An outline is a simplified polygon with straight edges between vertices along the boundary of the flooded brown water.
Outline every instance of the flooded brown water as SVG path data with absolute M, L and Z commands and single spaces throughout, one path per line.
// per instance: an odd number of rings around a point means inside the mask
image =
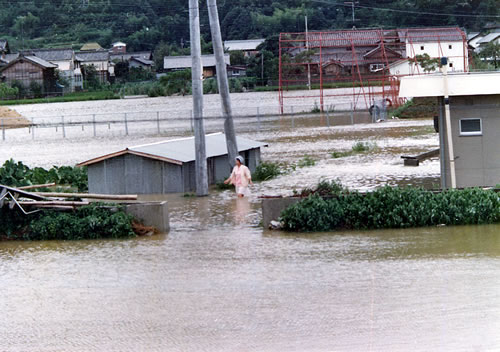
M 308 234 L 289 234 L 264 230 L 259 225 L 261 218 L 259 195 L 287 194 L 296 189 L 316 184 L 322 178 L 337 179 L 350 188 L 369 189 L 381 185 L 408 184 L 430 186 L 439 182 L 439 160 L 431 159 L 414 168 L 403 167 L 400 155 L 425 151 L 438 145 L 437 135 L 432 132 L 432 121 L 393 121 L 382 124 L 343 125 L 349 120 L 332 122 L 331 129 L 320 115 L 291 122 L 291 118 L 266 122 L 258 131 L 255 122 L 237 126 L 240 135 L 270 143 L 262 152 L 265 160 L 295 163 L 307 154 L 315 160 L 315 166 L 302 168 L 252 187 L 253 198 L 237 200 L 232 191 L 211 191 L 210 197 L 198 198 L 168 195 L 172 230 L 168 234 L 122 241 L 43 242 L 0 242 L 0 352 L 133 351 L 486 351 L 500 349 L 500 225 L 426 228 L 397 230 Z M 131 145 L 154 142 L 164 138 L 145 133 L 137 136 L 46 138 L 37 130 L 37 139 L 9 134 L 0 151 L 1 161 L 12 157 L 34 166 L 72 164 Z M 338 159 L 332 158 L 331 151 L 348 151 L 357 140 L 376 144 L 375 151 Z M 75 109 L 78 105 L 63 105 Z
M 223 191 L 201 199 L 169 196 L 172 230 L 169 234 L 124 241 L 108 241 L 0 243 L 0 274 L 2 289 L 0 304 L 0 351 L 342 351 L 480 351 L 500 349 L 500 278 L 500 225 L 307 234 L 292 234 L 265 231 L 259 227 L 260 206 L 257 200 L 235 199 L 232 191 Z

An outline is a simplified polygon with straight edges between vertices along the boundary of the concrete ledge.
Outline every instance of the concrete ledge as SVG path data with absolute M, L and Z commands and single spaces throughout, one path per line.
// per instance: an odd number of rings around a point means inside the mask
M 129 204 L 125 207 L 125 211 L 139 220 L 145 225 L 155 227 L 159 232 L 164 233 L 168 232 L 170 228 L 169 222 L 168 201 L 164 201 L 162 202 L 140 203 Z
M 303 199 L 304 198 L 298 197 L 288 197 L 286 198 L 263 198 L 261 203 L 262 207 L 263 224 L 264 228 L 268 228 L 271 221 L 277 221 L 282 211 L 288 207 Z

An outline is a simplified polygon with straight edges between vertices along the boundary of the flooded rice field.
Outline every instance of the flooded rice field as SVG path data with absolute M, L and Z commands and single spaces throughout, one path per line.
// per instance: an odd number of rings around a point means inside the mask
M 439 160 L 424 161 L 419 167 L 404 167 L 400 155 L 424 152 L 439 145 L 430 120 L 406 121 L 393 120 L 379 124 L 364 123 L 352 125 L 331 121 L 328 128 L 324 116 L 310 115 L 293 121 L 288 117 L 270 118 L 258 128 L 256 120 L 235 124 L 239 135 L 268 142 L 262 156 L 264 160 L 296 163 L 307 155 L 315 161 L 315 165 L 301 168 L 270 181 L 254 185 L 250 199 L 236 199 L 233 192 L 212 190 L 209 197 L 198 198 L 168 195 L 172 230 L 168 234 L 122 241 L 38 242 L 0 242 L 0 279 L 3 294 L 0 300 L 0 351 L 16 352 L 93 351 L 296 351 L 483 351 L 500 349 L 500 305 L 500 225 L 307 234 L 290 234 L 268 231 L 259 226 L 261 215 L 258 195 L 286 194 L 325 179 L 337 179 L 350 188 L 368 189 L 387 184 L 421 184 L 429 187 L 439 182 Z M 0 162 L 12 157 L 33 166 L 44 166 L 72 164 L 129 146 L 189 135 L 189 124 L 181 131 L 164 131 L 160 136 L 147 131 L 132 135 L 82 136 L 25 138 L 26 130 L 19 130 L 0 143 Z M 368 142 L 374 147 L 370 152 L 334 159 L 332 151 L 347 151 L 358 141 Z

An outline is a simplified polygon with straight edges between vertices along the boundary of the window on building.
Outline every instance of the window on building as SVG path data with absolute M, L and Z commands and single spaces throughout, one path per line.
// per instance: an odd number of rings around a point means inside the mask
M 482 123 L 481 118 L 463 118 L 465 119 L 460 119 L 460 135 L 462 136 L 473 135 L 482 135 Z
M 451 61 L 449 64 L 450 69 L 451 68 L 453 67 L 453 63 Z
M 450 48 L 448 49 L 452 49 L 452 45 L 451 44 L 448 46 Z
M 421 50 L 423 51 L 424 50 L 424 46 L 421 46 L 420 49 Z

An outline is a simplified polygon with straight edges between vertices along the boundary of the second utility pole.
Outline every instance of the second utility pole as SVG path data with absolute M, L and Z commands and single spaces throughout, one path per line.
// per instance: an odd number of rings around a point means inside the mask
M 216 62 L 216 71 L 219 90 L 221 101 L 222 111 L 224 119 L 224 129 L 228 153 L 229 163 L 232 167 L 235 163 L 235 159 L 238 155 L 238 150 L 232 114 L 232 110 L 227 73 L 226 64 L 224 58 L 224 50 L 221 35 L 219 19 L 216 0 L 207 0 L 207 4 L 211 31 L 212 41 Z
M 194 128 L 195 138 L 195 156 L 196 196 L 204 196 L 208 195 L 208 182 L 205 135 L 203 120 L 203 97 L 202 74 L 201 49 L 200 36 L 199 9 L 198 0 L 189 0 L 190 33 L 192 66 L 192 85 L 193 107 Z

